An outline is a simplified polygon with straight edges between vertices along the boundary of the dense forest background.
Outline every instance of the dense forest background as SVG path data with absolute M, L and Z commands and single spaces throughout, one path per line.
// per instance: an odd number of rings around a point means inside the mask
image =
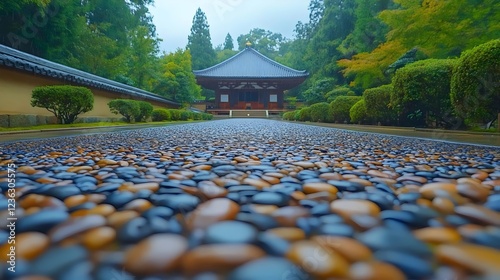
M 365 90 L 391 83 L 395 70 L 410 62 L 431 58 L 438 59 L 457 58 L 466 50 L 491 40 L 500 38 L 500 2 L 496 0 L 311 0 L 309 7 L 309 21 L 296 24 L 293 38 L 286 38 L 278 33 L 251 26 L 247 34 L 228 34 L 225 41 L 212 46 L 209 21 L 201 9 L 196 12 L 186 48 L 179 49 L 173 53 L 161 53 L 155 27 L 148 9 L 155 0 L 8 0 L 0 2 L 0 43 L 57 62 L 159 94 L 187 104 L 197 99 L 210 98 L 211 94 L 196 85 L 191 69 L 202 69 L 224 60 L 245 47 L 248 39 L 258 51 L 281 63 L 296 69 L 305 69 L 312 75 L 303 85 L 287 93 L 289 100 L 302 99 L 311 104 L 333 100 L 338 95 L 361 95 Z

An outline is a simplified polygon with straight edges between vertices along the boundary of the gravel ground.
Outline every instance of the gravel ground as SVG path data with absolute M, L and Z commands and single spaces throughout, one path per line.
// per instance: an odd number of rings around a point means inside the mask
M 103 279 L 204 279 L 351 279 L 355 280 L 388 279 L 420 279 L 427 280 L 456 279 L 500 279 L 500 148 L 474 146 L 341 130 L 259 119 L 232 119 L 138 130 L 0 144 L 0 220 L 7 225 L 0 228 L 1 279 Z M 17 202 L 13 211 L 8 199 L 15 195 Z M 14 258 L 16 274 L 12 268 Z

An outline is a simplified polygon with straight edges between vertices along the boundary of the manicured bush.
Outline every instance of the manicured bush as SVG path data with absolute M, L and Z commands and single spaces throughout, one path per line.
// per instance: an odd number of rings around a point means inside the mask
M 182 116 L 181 117 L 182 113 L 182 110 L 178 109 L 169 109 L 169 111 L 171 118 L 172 121 L 180 121 Z
M 310 108 L 311 107 L 305 107 L 301 109 L 300 110 L 298 113 L 298 119 L 296 120 L 303 121 L 311 121 Z
M 360 96 L 340 96 L 330 103 L 332 110 L 333 117 L 333 121 L 342 123 L 351 121 L 350 120 L 350 110 L 353 105 L 358 102 L 361 98 Z
M 394 108 L 399 115 L 403 125 L 426 126 L 445 125 L 454 121 L 449 116 L 453 112 L 450 100 L 450 84 L 454 67 L 457 61 L 454 59 L 428 59 L 418 61 L 408 65 L 396 71 L 393 81 L 393 90 L 391 96 L 391 107 Z
M 390 103 L 391 94 L 393 89 L 393 85 L 384 85 L 382 86 L 365 90 L 363 94 L 363 98 L 365 103 L 367 118 L 377 123 L 380 122 L 386 124 L 394 124 L 396 119 L 396 115 L 393 109 L 389 107 Z
M 331 103 L 334 100 L 339 96 L 351 96 L 355 95 L 351 88 L 347 87 L 338 87 L 330 91 L 326 94 L 327 102 Z
M 293 120 L 296 121 L 300 121 L 300 119 L 301 109 L 297 109 L 299 110 L 295 110 L 294 113 Z
M 332 109 L 329 104 L 330 103 L 323 102 L 321 103 L 317 103 L 310 106 L 309 105 L 309 110 L 310 120 L 316 122 L 333 122 L 333 116 Z
M 169 110 L 165 109 L 154 109 L 152 113 L 152 120 L 156 122 L 165 121 L 167 121 L 171 120 L 171 115 Z
M 466 119 L 467 123 L 486 123 L 497 118 L 500 108 L 500 38 L 478 46 L 462 54 L 456 67 L 451 82 L 451 100 L 455 110 L 458 115 Z
M 93 110 L 94 98 L 92 93 L 88 88 L 66 85 L 55 85 L 53 86 L 43 86 L 37 87 L 32 91 L 31 106 L 44 108 L 55 115 L 59 123 L 66 124 L 72 123 L 77 119 L 80 114 Z
M 193 112 L 192 112 L 188 110 L 181 110 L 180 115 L 180 120 L 185 121 L 192 119 L 194 119 L 194 117 Z
M 120 114 L 125 118 L 126 122 L 131 122 L 135 120 L 140 114 L 140 107 L 137 101 L 133 100 L 125 99 L 116 99 L 109 102 L 108 103 L 111 112 L 115 114 Z
M 201 114 L 202 118 L 200 119 L 205 120 L 211 120 L 213 119 L 213 115 L 208 113 L 203 113 Z
M 139 122 L 143 121 L 147 121 L 150 116 L 151 118 L 151 115 L 154 109 L 152 104 L 148 102 L 144 101 L 137 101 L 140 109 L 140 111 L 139 115 L 135 117 L 135 121 Z
M 367 111 L 366 104 L 364 99 L 361 99 L 351 107 L 350 112 L 350 121 L 353 123 L 365 123 L 367 120 Z
M 296 111 L 287 111 L 289 112 L 285 112 L 282 116 L 282 118 L 283 120 L 292 121 L 294 120 L 295 112 Z

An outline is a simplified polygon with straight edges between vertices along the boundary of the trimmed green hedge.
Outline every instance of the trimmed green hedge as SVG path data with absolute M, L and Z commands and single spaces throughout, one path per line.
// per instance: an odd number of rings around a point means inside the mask
M 54 85 L 52 86 L 43 86 L 37 87 L 32 91 L 31 106 L 44 108 L 55 115 L 59 123 L 64 124 L 70 124 L 74 122 L 80 114 L 93 110 L 94 98 L 92 93 L 88 88 L 68 85 Z
M 447 118 L 452 110 L 450 99 L 450 84 L 454 68 L 457 62 L 457 59 L 428 59 L 415 62 L 397 70 L 393 79 L 393 90 L 391 96 L 391 105 L 399 115 L 404 125 L 425 126 L 434 126 L 433 123 L 450 122 L 443 117 Z
M 308 120 L 315 122 L 333 122 L 333 117 L 332 108 L 331 108 L 329 103 L 323 102 L 319 103 L 317 103 L 310 106 L 309 107 L 309 115 L 310 119 Z
M 151 116 L 152 113 L 154 109 L 153 105 L 151 103 L 144 101 L 137 101 L 140 109 L 139 115 L 135 116 L 135 121 L 139 122 L 143 121 L 147 121 Z
M 121 114 L 128 123 L 135 121 L 135 119 L 139 117 L 141 113 L 141 109 L 139 104 L 138 101 L 126 99 L 116 99 L 109 102 L 108 103 L 111 112 L 115 114 Z
M 476 122 L 486 123 L 497 118 L 497 114 L 500 113 L 500 38 L 478 46 L 468 51 L 464 52 L 457 63 L 451 83 L 451 100 L 455 110 L 458 115 L 466 119 L 469 124 Z
M 396 113 L 390 107 L 390 101 L 391 95 L 393 88 L 392 84 L 388 85 L 385 85 L 378 87 L 365 90 L 363 94 L 363 98 L 365 102 L 367 118 L 375 122 L 380 122 L 386 124 L 392 124 L 396 118 Z
M 213 114 L 194 112 L 186 110 L 176 109 L 155 109 L 152 113 L 152 117 L 153 121 L 161 122 L 162 121 L 173 121 L 202 120 L 213 120 Z
M 366 104 L 364 99 L 361 99 L 351 107 L 350 112 L 350 121 L 353 123 L 363 123 L 367 121 L 367 109 Z
M 350 121 L 350 110 L 352 106 L 358 102 L 362 98 L 359 96 L 340 96 L 330 103 L 332 110 L 333 117 L 333 121 L 341 123 L 348 122 Z

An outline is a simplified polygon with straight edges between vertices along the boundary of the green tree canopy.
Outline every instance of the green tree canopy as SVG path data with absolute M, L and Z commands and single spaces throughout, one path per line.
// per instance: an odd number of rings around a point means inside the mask
M 190 52 L 192 57 L 192 69 L 197 70 L 203 69 L 208 67 L 213 66 L 216 60 L 216 55 L 212 45 L 208 21 L 204 12 L 199 8 L 198 8 L 192 22 L 191 32 L 188 37 L 188 41 L 187 48 Z

